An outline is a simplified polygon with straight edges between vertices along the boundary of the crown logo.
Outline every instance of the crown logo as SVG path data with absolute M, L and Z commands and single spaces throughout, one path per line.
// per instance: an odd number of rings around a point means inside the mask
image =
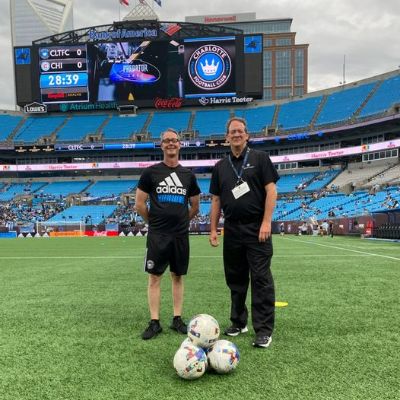
M 209 76 L 215 75 L 217 71 L 219 64 L 219 60 L 215 65 L 215 60 L 213 57 L 211 64 L 209 64 L 207 58 L 204 65 L 200 62 L 204 75 Z

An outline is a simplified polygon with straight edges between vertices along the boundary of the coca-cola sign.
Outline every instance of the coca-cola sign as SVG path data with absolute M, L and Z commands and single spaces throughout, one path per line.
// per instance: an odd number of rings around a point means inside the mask
M 174 109 L 181 108 L 183 103 L 183 98 L 178 97 L 174 97 L 166 99 L 160 98 L 157 97 L 154 102 L 155 108 L 160 109 L 160 108 L 165 109 Z

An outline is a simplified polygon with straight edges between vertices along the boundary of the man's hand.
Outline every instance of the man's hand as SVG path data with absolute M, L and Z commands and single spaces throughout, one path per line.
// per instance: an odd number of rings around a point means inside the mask
M 265 242 L 271 235 L 271 223 L 266 222 L 262 222 L 259 232 L 259 238 L 258 236 L 259 242 Z
M 219 245 L 218 236 L 218 235 L 217 231 L 211 231 L 210 235 L 209 236 L 209 241 L 211 246 L 216 247 Z

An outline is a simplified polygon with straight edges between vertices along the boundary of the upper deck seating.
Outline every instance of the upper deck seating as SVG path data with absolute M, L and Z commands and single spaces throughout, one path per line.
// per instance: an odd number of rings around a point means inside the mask
M 330 124 L 347 121 L 350 120 L 353 115 L 365 100 L 376 83 L 374 82 L 349 89 L 344 89 L 341 91 L 335 92 L 329 95 L 326 102 L 319 115 L 315 123 L 315 126 Z

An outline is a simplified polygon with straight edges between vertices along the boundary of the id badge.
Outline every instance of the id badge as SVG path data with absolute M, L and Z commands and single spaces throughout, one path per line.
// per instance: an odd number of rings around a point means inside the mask
M 237 199 L 239 198 L 250 191 L 250 189 L 247 183 L 248 182 L 244 182 L 232 189 L 232 193 L 235 199 Z

